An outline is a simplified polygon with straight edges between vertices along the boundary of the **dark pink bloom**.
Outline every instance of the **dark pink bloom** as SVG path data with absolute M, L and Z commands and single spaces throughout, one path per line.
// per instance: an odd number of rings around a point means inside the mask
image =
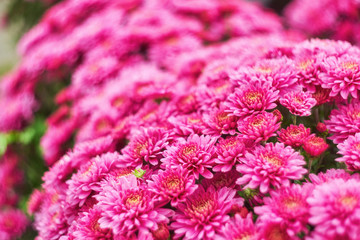
M 240 163 L 236 169 L 243 175 L 237 181 L 238 185 L 248 184 L 243 188 L 248 188 L 255 189 L 259 187 L 261 193 L 267 193 L 270 187 L 278 188 L 281 186 L 289 186 L 291 180 L 295 180 L 302 179 L 303 175 L 308 171 L 302 167 L 305 163 L 304 158 L 299 153 L 295 151 L 289 146 L 285 147 L 283 143 L 269 143 L 264 146 L 257 146 L 254 150 L 245 154 L 245 157 L 240 159 Z
M 323 133 L 327 131 L 327 128 L 325 124 L 321 122 L 319 122 L 316 127 L 317 130 L 321 133 Z
M 339 179 L 335 179 L 317 186 L 316 186 L 311 197 L 309 197 L 307 201 L 310 207 L 310 214 L 309 223 L 316 227 L 314 232 L 323 237 L 323 239 L 346 239 L 357 240 L 360 233 L 359 221 L 360 223 L 360 181 L 353 179 L 347 180 Z
M 236 132 L 238 117 L 232 115 L 222 108 L 218 109 L 213 110 L 208 113 L 203 115 L 203 121 L 205 124 L 203 132 L 204 134 L 213 135 L 217 135 L 219 136 L 223 134 L 227 134 L 234 135 Z
M 237 189 L 236 182 L 239 176 L 239 174 L 235 169 L 228 172 L 221 172 L 215 173 L 213 178 L 209 179 L 203 179 L 201 182 L 202 186 L 206 189 L 212 186 L 213 187 L 218 190 L 219 190 L 224 187 L 235 189 Z
M 26 229 L 29 223 L 29 221 L 24 213 L 17 209 L 8 209 L 6 210 L 2 210 L 0 213 L 0 238 L 3 240 L 8 240 L 15 239 L 21 236 Z
M 39 210 L 42 203 L 43 199 L 45 195 L 46 194 L 42 191 L 37 190 L 39 189 L 35 189 L 32 193 L 27 203 L 27 208 L 28 214 L 32 215 Z
M 181 238 L 190 240 L 191 239 L 213 239 L 218 237 L 222 232 L 222 225 L 229 221 L 229 217 L 228 214 L 233 204 L 243 205 L 243 199 L 239 198 L 235 198 L 236 191 L 225 187 L 217 191 L 213 187 L 209 187 L 206 191 L 201 185 L 192 195 L 188 197 L 186 202 L 178 205 L 178 210 L 174 216 L 175 221 L 171 224 L 171 228 L 175 231 L 175 239 Z
M 101 192 L 95 197 L 98 201 L 97 207 L 98 206 L 101 212 L 101 217 L 98 221 L 101 228 L 111 228 L 115 236 L 115 237 L 132 238 L 136 236 L 140 237 L 158 229 L 158 224 L 169 223 L 169 218 L 172 214 L 172 210 L 156 207 L 154 199 L 155 195 L 145 187 L 139 185 L 135 175 L 129 175 L 127 176 L 118 178 L 114 177 L 109 179 L 103 183 Z
M 360 102 L 353 100 L 350 104 L 346 105 L 338 105 L 338 109 L 333 109 L 329 117 L 329 120 L 325 120 L 325 124 L 329 130 L 329 132 L 332 136 L 328 138 L 334 141 L 333 142 L 337 144 L 342 142 L 350 136 L 360 132 Z
M 158 174 L 153 174 L 148 182 L 149 190 L 153 192 L 160 197 L 159 201 L 171 201 L 171 205 L 175 207 L 178 203 L 186 201 L 186 198 L 192 194 L 198 187 L 195 183 L 195 179 L 193 175 L 189 175 L 188 171 L 184 169 L 180 166 L 179 168 L 173 169 L 169 168 L 165 170 L 159 170 Z
M 286 145 L 293 146 L 291 147 L 298 148 L 303 145 L 305 140 L 310 136 L 310 128 L 307 128 L 302 124 L 298 125 L 291 125 L 285 129 L 281 129 L 278 133 L 278 140 Z
M 238 161 L 240 157 L 242 157 L 245 151 L 245 145 L 244 140 L 242 137 L 238 136 L 232 136 L 230 137 L 225 138 L 227 139 L 221 138 L 220 138 L 218 143 L 216 145 L 216 150 L 217 156 L 215 160 L 216 166 L 212 167 L 214 171 L 229 172 L 232 168 Z
M 360 178 L 359 174 L 355 174 L 351 175 L 349 173 L 342 169 L 328 169 L 325 174 L 321 172 L 316 175 L 317 174 L 309 174 L 309 177 L 312 183 L 319 185 L 324 183 L 329 182 L 335 179 L 342 179 L 345 181 L 346 181 L 353 178 L 354 179 L 360 180 Z
M 269 221 L 273 221 L 278 222 L 284 225 L 286 229 L 287 234 L 292 237 L 303 231 L 308 232 L 307 227 L 309 215 L 309 206 L 306 201 L 312 192 L 313 188 L 312 184 L 307 184 L 302 186 L 297 184 L 293 184 L 292 186 L 280 188 L 275 191 L 270 191 L 270 197 L 264 197 L 264 206 L 255 206 L 255 213 L 259 215 L 258 221 L 264 222 Z
M 349 94 L 353 97 L 357 99 L 357 93 L 360 89 L 360 69 L 359 64 L 360 58 L 355 56 L 348 55 L 344 55 L 339 57 L 332 56 L 324 59 L 323 66 L 322 64 L 324 73 L 322 77 L 322 87 L 331 89 L 330 96 L 335 96 L 339 94 L 343 99 L 347 99 Z
M 307 153 L 313 157 L 317 157 L 321 155 L 329 146 L 325 141 L 323 138 L 317 137 L 313 134 L 306 138 L 304 142 L 303 147 L 306 153 Z
M 223 228 L 223 234 L 226 240 L 227 239 L 241 239 L 254 240 L 258 239 L 258 235 L 256 227 L 252 219 L 252 214 L 248 214 L 244 219 L 240 214 L 235 214 L 234 218 L 229 221 Z
M 285 94 L 283 98 L 280 98 L 280 101 L 281 105 L 285 106 L 292 114 L 300 116 L 307 116 L 311 115 L 311 110 L 316 104 L 316 100 L 312 97 L 310 93 L 306 92 L 290 92 L 286 94 Z
M 225 103 L 227 110 L 231 115 L 237 116 L 243 118 L 248 116 L 254 114 L 261 112 L 265 110 L 272 109 L 276 107 L 275 101 L 279 98 L 279 91 L 272 91 L 269 84 L 258 85 L 254 84 L 248 84 L 236 89 L 234 93 L 230 95 Z
M 239 120 L 238 125 L 238 129 L 243 136 L 247 139 L 253 140 L 256 142 L 267 141 L 271 137 L 276 135 L 275 132 L 279 128 L 281 124 L 278 119 L 274 114 L 267 112 L 262 112 L 256 115 L 252 115 L 248 117 L 243 120 Z
M 338 146 L 339 152 L 337 153 L 342 155 L 342 157 L 336 159 L 336 161 L 343 162 L 346 164 L 349 170 L 354 171 L 360 170 L 360 133 L 355 134 L 355 136 L 349 136 L 343 143 L 339 143 Z
M 208 170 L 213 167 L 215 163 L 215 142 L 217 141 L 217 137 L 205 136 L 206 135 L 199 136 L 195 134 L 190 136 L 186 140 L 183 138 L 178 138 L 176 142 L 172 145 L 167 147 L 167 149 L 164 153 L 164 157 L 161 161 L 163 162 L 163 167 L 176 168 L 181 166 L 189 171 L 198 180 L 200 174 L 206 178 L 212 178 L 213 174 Z
M 142 166 L 143 162 L 147 162 L 153 165 L 157 165 L 159 161 L 163 156 L 163 152 L 166 148 L 172 139 L 168 131 L 158 128 L 148 127 L 150 128 L 140 128 L 139 130 L 132 132 L 131 139 L 127 146 L 121 151 L 123 155 L 123 161 L 127 163 L 128 166 L 135 166 L 133 167 Z

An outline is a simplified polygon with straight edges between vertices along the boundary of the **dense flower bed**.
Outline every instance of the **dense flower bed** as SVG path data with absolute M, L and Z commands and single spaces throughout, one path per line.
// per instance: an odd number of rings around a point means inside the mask
M 41 141 L 44 159 L 50 168 L 44 175 L 42 187 L 34 191 L 28 202 L 28 213 L 34 215 L 39 240 L 62 239 L 232 239 L 357 239 L 360 234 L 360 136 L 360 104 L 358 97 L 360 86 L 360 49 L 346 42 L 314 39 L 304 41 L 301 35 L 284 31 L 277 17 L 250 3 L 237 1 L 166 1 L 127 1 L 62 1 L 51 9 L 37 26 L 22 39 L 18 48 L 24 57 L 16 70 L 5 78 L 1 86 L 1 102 L 4 110 L 0 115 L 0 127 L 2 131 L 20 130 L 32 120 L 34 111 L 42 112 L 48 98 L 42 98 L 38 88 L 44 84 L 69 83 L 54 99 L 59 108 L 47 120 L 48 127 Z M 22 231 L 27 220 L 23 217 L 18 233 Z

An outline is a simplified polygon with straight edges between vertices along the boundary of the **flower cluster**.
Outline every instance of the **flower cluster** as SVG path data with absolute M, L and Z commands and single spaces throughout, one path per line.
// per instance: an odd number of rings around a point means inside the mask
M 17 70 L 3 80 L 1 105 L 13 97 L 17 99 L 9 111 L 1 114 L 1 130 L 19 129 L 31 119 L 32 111 L 43 106 L 35 102 L 36 87 L 45 82 L 70 78 L 70 84 L 56 95 L 55 101 L 59 107 L 47 120 L 48 127 L 41 141 L 44 157 L 49 169 L 44 175 L 41 189 L 35 190 L 29 201 L 28 212 L 34 216 L 38 239 L 225 239 L 229 238 L 252 239 L 357 239 L 360 234 L 360 176 L 356 173 L 360 167 L 360 136 L 359 83 L 358 78 L 360 49 L 346 42 L 314 39 L 304 41 L 301 36 L 282 30 L 278 18 L 250 3 L 239 1 L 203 0 L 199 1 L 159 0 L 83 1 L 65 0 L 51 8 L 39 24 L 22 39 L 18 48 L 24 58 Z M 30 105 L 25 104 L 21 94 L 27 93 Z M 261 24 L 254 16 L 262 18 Z M 61 42 L 62 49 L 55 47 Z

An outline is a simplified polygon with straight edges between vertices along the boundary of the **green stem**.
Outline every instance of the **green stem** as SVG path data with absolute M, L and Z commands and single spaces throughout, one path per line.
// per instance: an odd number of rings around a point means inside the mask
M 297 120 L 297 116 L 296 115 L 292 115 L 293 124 L 296 125 Z

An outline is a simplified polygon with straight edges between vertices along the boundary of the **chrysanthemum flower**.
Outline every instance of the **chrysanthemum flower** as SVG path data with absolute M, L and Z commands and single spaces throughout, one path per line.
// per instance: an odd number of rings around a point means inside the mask
M 266 141 L 271 137 L 276 135 L 275 132 L 280 126 L 281 122 L 278 122 L 278 118 L 273 114 L 268 112 L 262 112 L 256 115 L 252 115 L 248 117 L 243 120 L 239 120 L 238 125 L 238 130 L 243 134 L 246 139 L 254 140 L 255 142 Z
M 321 122 L 319 122 L 316 127 L 317 130 L 321 133 L 323 133 L 327 131 L 327 128 L 325 124 Z
M 219 172 L 215 173 L 213 178 L 209 179 L 203 179 L 201 182 L 202 186 L 206 189 L 212 186 L 213 187 L 217 190 L 218 190 L 224 187 L 236 189 L 240 188 L 236 186 L 236 180 L 238 179 L 239 175 L 239 174 L 235 169 L 228 172 Z
M 330 96 L 335 96 L 340 94 L 343 99 L 347 99 L 349 94 L 353 97 L 357 99 L 357 93 L 360 89 L 360 68 L 359 61 L 360 63 L 360 58 L 355 56 L 351 55 L 344 54 L 343 56 L 339 57 L 332 56 L 324 59 L 322 67 L 323 67 L 324 74 L 322 78 L 322 87 L 331 89 Z
M 286 145 L 293 146 L 291 147 L 297 148 L 303 145 L 304 142 L 307 137 L 309 137 L 310 133 L 310 128 L 307 128 L 302 124 L 298 125 L 291 125 L 285 129 L 281 129 L 278 133 L 278 140 Z
M 336 161 L 343 162 L 345 162 L 349 170 L 354 171 L 360 170 L 360 133 L 355 134 L 355 136 L 349 136 L 343 143 L 339 143 L 337 147 L 338 147 L 339 151 L 338 154 L 344 155 L 341 157 L 336 159 Z
M 15 209 L 9 209 L 5 210 L 0 211 L 0 238 L 4 240 L 8 240 L 15 239 L 21 236 L 21 235 L 26 229 L 29 223 L 29 222 L 25 214 L 20 211 L 21 210 Z
M 351 135 L 355 135 L 356 133 L 360 132 L 360 102 L 353 100 L 350 104 L 346 105 L 338 105 L 338 109 L 333 109 L 329 117 L 329 120 L 325 120 L 325 123 L 329 130 L 329 133 L 333 135 L 328 138 L 332 140 L 336 144 L 341 143 Z
M 270 187 L 274 187 L 278 188 L 281 186 L 289 186 L 291 180 L 295 180 L 302 179 L 303 175 L 308 171 L 302 167 L 306 163 L 301 155 L 288 146 L 286 147 L 281 143 L 269 143 L 264 146 L 258 146 L 251 152 L 247 152 L 244 158 L 240 159 L 241 164 L 237 165 L 237 171 L 241 173 L 242 177 L 237 180 L 237 184 L 241 185 L 246 184 L 245 188 L 250 188 L 254 189 L 260 186 L 260 193 L 267 193 Z
M 360 180 L 360 176 L 359 174 L 355 174 L 351 175 L 343 169 L 328 169 L 325 174 L 321 172 L 317 174 L 309 174 L 309 177 L 312 183 L 319 185 L 324 183 L 329 182 L 335 179 L 342 179 L 345 181 L 349 180 L 350 179 L 355 179 Z
M 269 221 L 273 221 L 281 223 L 285 226 L 287 234 L 293 237 L 302 231 L 307 232 L 307 228 L 306 227 L 308 223 L 309 213 L 309 207 L 306 201 L 313 189 L 312 184 L 307 184 L 302 186 L 297 184 L 294 184 L 289 187 L 284 187 L 270 192 L 270 197 L 264 197 L 264 205 L 255 207 L 255 213 L 259 215 L 258 221 L 264 222 Z
M 219 136 L 223 134 L 228 134 L 233 135 L 236 133 L 237 121 L 240 119 L 236 116 L 233 116 L 225 110 L 221 108 L 220 109 L 216 109 L 208 113 L 203 115 L 204 128 L 203 132 L 204 134 L 213 135 L 217 135 Z
M 231 113 L 229 114 L 243 118 L 266 110 L 275 108 L 276 104 L 275 102 L 279 96 L 279 91 L 275 91 L 271 90 L 269 83 L 264 83 L 262 87 L 260 84 L 249 84 L 236 89 L 234 93 L 230 95 L 225 103 L 225 105 L 227 108 L 226 112 Z
M 312 97 L 310 93 L 306 92 L 290 92 L 286 94 L 285 94 L 283 98 L 280 98 L 280 103 L 288 109 L 289 109 L 290 113 L 300 116 L 307 116 L 311 115 L 311 108 L 315 106 L 316 104 L 316 100 Z
M 306 152 L 307 153 L 312 156 L 315 157 L 317 157 L 321 155 L 329 146 L 325 141 L 323 138 L 317 137 L 313 134 L 304 140 L 304 142 L 303 147 Z
M 157 165 L 159 160 L 163 157 L 162 153 L 171 140 L 171 135 L 165 130 L 158 128 L 148 127 L 150 128 L 142 128 L 138 131 L 134 132 L 130 141 L 126 147 L 121 151 L 123 155 L 123 161 L 128 163 L 128 166 L 135 166 L 133 167 L 142 166 L 143 162 L 147 162 L 153 165 Z
M 101 216 L 101 212 L 98 208 L 94 208 L 86 212 L 81 213 L 79 219 L 75 222 L 71 224 L 75 225 L 75 231 L 70 233 L 74 236 L 75 239 L 109 239 L 113 238 L 111 229 L 104 229 L 100 227 L 99 220 Z
M 316 106 L 318 106 L 331 101 L 335 98 L 329 96 L 330 90 L 331 89 L 325 89 L 321 87 L 316 87 L 315 91 L 316 92 L 312 93 L 312 99 L 313 97 L 316 101 Z
M 179 202 L 184 202 L 188 196 L 192 194 L 197 188 L 197 185 L 195 185 L 195 179 L 193 175 L 189 175 L 188 171 L 184 169 L 180 166 L 180 167 L 173 169 L 170 168 L 165 170 L 166 171 L 161 170 L 156 174 L 152 175 L 151 180 L 148 181 L 149 190 L 153 192 L 160 197 L 159 201 L 171 201 L 171 206 L 177 206 Z
M 173 130 L 177 135 L 182 136 L 188 136 L 192 134 L 202 134 L 202 132 L 204 128 L 205 123 L 203 122 L 202 115 L 198 113 L 191 113 L 193 114 L 185 115 L 172 116 L 168 118 L 169 123 L 173 126 L 172 132 Z
M 240 214 L 235 214 L 234 218 L 229 221 L 223 228 L 223 234 L 225 238 L 225 239 L 229 239 L 254 240 L 258 239 L 258 234 L 255 226 L 252 219 L 252 214 L 248 214 L 244 219 Z
M 347 180 L 339 179 L 335 179 L 331 181 L 320 185 L 315 188 L 311 197 L 309 197 L 307 201 L 310 206 L 310 216 L 309 221 L 315 228 L 314 232 L 317 233 L 325 239 L 345 239 L 356 240 L 360 235 L 360 228 L 359 224 L 360 220 L 360 181 L 353 179 Z
M 32 215 L 39 210 L 43 200 L 43 198 L 45 195 L 46 194 L 42 191 L 37 190 L 39 189 L 35 189 L 30 196 L 28 201 L 27 204 L 27 208 L 28 214 Z
M 265 240 L 300 240 L 300 238 L 296 236 L 290 236 L 287 234 L 286 227 L 284 224 L 270 220 L 271 221 L 262 222 L 261 224 L 257 222 L 256 224 L 258 231 L 259 236 L 258 239 Z
M 239 157 L 243 156 L 245 149 L 244 139 L 238 136 L 232 136 L 224 139 L 225 138 L 220 138 L 218 143 L 216 145 L 216 150 L 217 156 L 215 160 L 216 166 L 214 166 L 213 170 L 217 172 L 217 171 L 226 172 L 230 171 L 233 166 L 237 163 Z
M 208 188 L 205 192 L 204 187 L 200 186 L 192 195 L 188 197 L 187 201 L 178 205 L 178 211 L 173 218 L 175 221 L 171 224 L 171 228 L 174 230 L 175 234 L 174 238 L 177 239 L 182 238 L 188 240 L 213 239 L 218 237 L 222 232 L 222 225 L 229 221 L 229 217 L 227 214 L 230 210 L 232 205 L 235 204 L 242 206 L 244 200 L 240 198 L 234 198 L 237 192 L 228 188 L 223 188 L 217 191 L 212 187 Z
M 144 187 L 138 185 L 137 178 L 133 175 L 127 175 L 129 176 L 109 179 L 102 184 L 103 190 L 95 197 L 98 201 L 97 207 L 98 206 L 101 212 L 101 217 L 98 221 L 102 229 L 111 228 L 115 236 L 129 238 L 136 236 L 135 234 L 140 237 L 158 229 L 158 224 L 167 223 L 169 222 L 169 218 L 172 214 L 172 210 L 155 207 L 154 194 Z
M 167 149 L 164 153 L 165 158 L 161 160 L 165 169 L 167 167 L 172 168 L 176 168 L 180 166 L 187 169 L 190 173 L 194 175 L 197 180 L 200 174 L 206 178 L 212 178 L 213 174 L 209 170 L 209 168 L 212 168 L 215 162 L 214 158 L 215 156 L 215 149 L 214 145 L 217 140 L 217 137 L 205 136 L 206 135 L 199 136 L 195 134 L 188 137 L 187 139 L 179 138 L 178 141 L 171 146 L 168 146 Z

